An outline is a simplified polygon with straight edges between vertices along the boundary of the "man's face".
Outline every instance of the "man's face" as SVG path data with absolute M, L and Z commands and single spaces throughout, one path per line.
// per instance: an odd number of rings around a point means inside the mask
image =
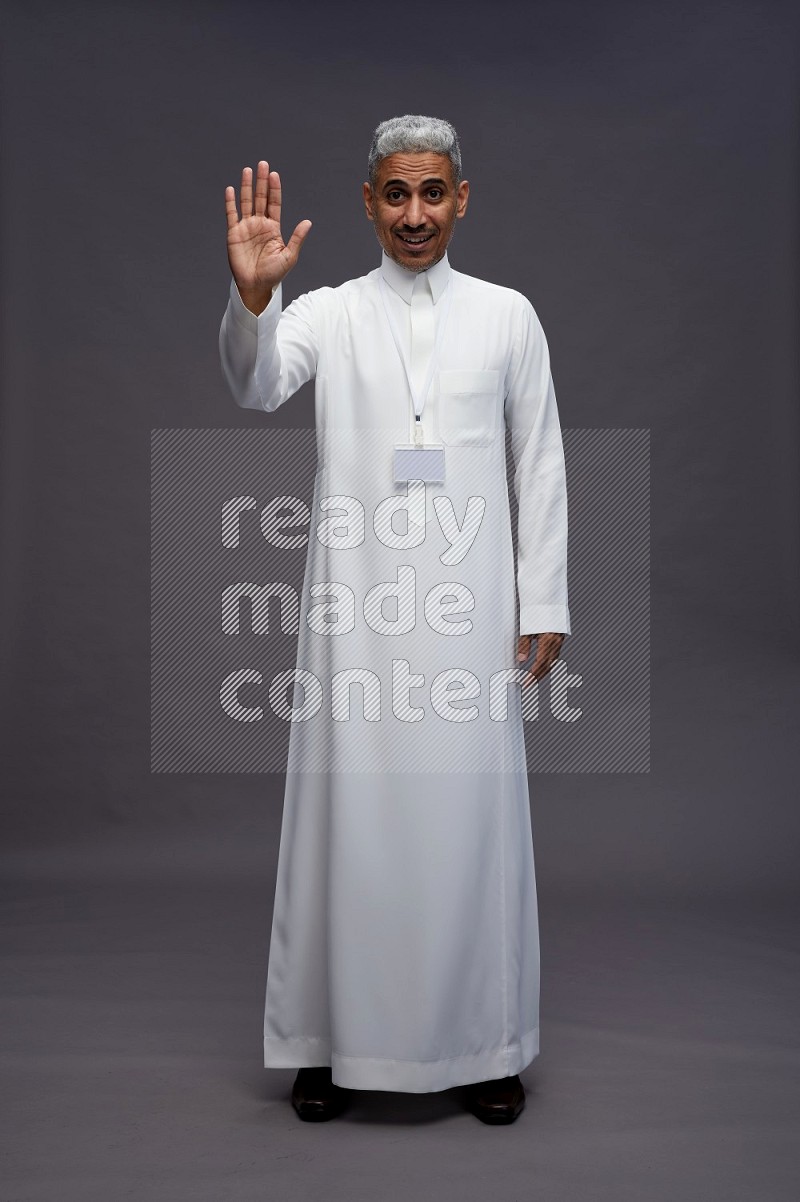
M 375 188 L 364 182 L 363 192 L 367 217 L 373 221 L 379 242 L 389 257 L 410 271 L 417 273 L 425 271 L 443 257 L 452 236 L 457 218 L 463 217 L 467 206 L 469 183 L 463 179 L 456 190 L 454 182 L 452 163 L 447 155 L 429 152 L 409 153 L 400 152 L 388 156 L 379 163 Z

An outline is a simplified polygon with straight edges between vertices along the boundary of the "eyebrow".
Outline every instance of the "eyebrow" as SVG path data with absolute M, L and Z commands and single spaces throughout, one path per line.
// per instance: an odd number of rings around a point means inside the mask
M 390 187 L 399 185 L 405 187 L 409 186 L 407 181 L 400 179 L 394 179 L 386 182 L 383 189 L 384 191 Z M 443 178 L 434 177 L 422 181 L 422 186 L 427 186 L 432 184 L 445 185 L 446 187 L 446 182 Z

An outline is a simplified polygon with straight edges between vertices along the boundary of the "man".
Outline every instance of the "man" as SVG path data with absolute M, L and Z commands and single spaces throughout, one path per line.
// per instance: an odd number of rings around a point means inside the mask
M 519 1073 L 539 1052 L 539 943 L 521 701 L 554 664 L 570 627 L 566 578 L 567 517 L 563 449 L 545 336 L 532 306 L 520 293 L 453 271 L 446 251 L 470 196 L 454 128 L 440 119 L 408 115 L 379 124 L 373 137 L 363 203 L 383 251 L 380 266 L 365 276 L 303 294 L 282 311 L 281 281 L 296 262 L 312 224 L 302 220 L 285 243 L 280 230 L 281 180 L 265 161 L 242 171 L 239 215 L 233 186 L 225 189 L 229 261 L 233 279 L 219 337 L 224 375 L 239 406 L 271 412 L 314 377 L 319 459 L 314 492 L 314 520 L 333 503 L 345 519 L 322 519 L 309 540 L 300 615 L 297 673 L 304 695 L 292 724 L 265 1005 L 264 1064 L 299 1068 L 291 1099 L 301 1119 L 327 1119 L 341 1112 L 355 1088 L 425 1092 L 465 1085 L 468 1108 L 486 1123 L 512 1122 L 525 1105 Z M 517 617 L 503 428 L 510 428 L 519 505 Z M 322 681 L 308 710 L 311 680 Z M 523 670 L 536 638 L 535 661 Z

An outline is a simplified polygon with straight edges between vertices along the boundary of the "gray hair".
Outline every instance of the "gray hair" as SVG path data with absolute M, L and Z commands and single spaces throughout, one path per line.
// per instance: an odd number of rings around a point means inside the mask
M 383 121 L 375 129 L 369 153 L 368 166 L 370 186 L 375 187 L 378 165 L 383 158 L 395 153 L 429 152 L 447 155 L 451 161 L 455 185 L 460 184 L 462 171 L 460 146 L 455 128 L 445 119 L 409 114 Z

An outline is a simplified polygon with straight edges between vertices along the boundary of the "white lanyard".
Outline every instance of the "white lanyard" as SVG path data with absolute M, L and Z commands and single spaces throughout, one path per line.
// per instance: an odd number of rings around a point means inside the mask
M 438 360 L 440 347 L 450 308 L 453 288 L 452 277 L 447 281 L 446 292 L 445 310 L 439 323 L 436 333 L 433 352 L 431 356 L 425 380 L 421 391 L 417 392 L 414 386 L 406 357 L 404 353 L 395 320 L 387 304 L 385 291 L 386 285 L 382 273 L 379 280 L 383 305 L 395 344 L 405 372 L 415 411 L 415 434 L 418 429 L 424 405 Z

